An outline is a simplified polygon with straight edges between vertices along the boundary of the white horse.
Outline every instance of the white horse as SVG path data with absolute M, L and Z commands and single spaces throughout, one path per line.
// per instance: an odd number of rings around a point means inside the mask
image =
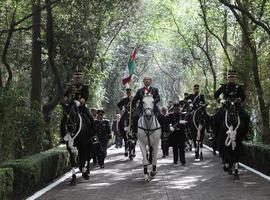
M 153 111 L 154 105 L 154 100 L 152 94 L 148 94 L 144 96 L 143 101 L 143 115 L 139 118 L 138 123 L 138 132 L 137 136 L 140 144 L 140 148 L 142 153 L 143 158 L 144 176 L 146 181 L 150 181 L 150 176 L 153 177 L 156 175 L 157 171 L 156 164 L 157 166 L 157 157 L 159 141 L 161 136 L 161 130 L 160 125 Z M 148 170 L 148 165 L 149 165 L 152 164 L 152 172 L 151 170 L 150 175 L 149 177 Z

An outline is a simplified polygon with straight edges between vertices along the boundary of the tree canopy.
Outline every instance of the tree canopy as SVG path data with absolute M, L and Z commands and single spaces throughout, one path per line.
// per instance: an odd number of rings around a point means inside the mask
M 153 84 L 159 88 L 162 98 L 161 105 L 166 105 L 171 100 L 176 101 L 182 99 L 184 92 L 192 92 L 192 86 L 196 83 L 200 84 L 209 104 L 209 112 L 213 114 L 214 110 L 217 106 L 213 98 L 213 94 L 220 84 L 226 82 L 226 74 L 229 69 L 235 69 L 238 74 L 238 82 L 244 85 L 247 96 L 245 106 L 251 116 L 255 134 L 255 140 L 270 143 L 269 117 L 270 99 L 269 43 L 270 39 L 270 2 L 265 0 L 192 0 L 188 1 L 182 0 L 101 0 L 33 0 L 29 1 L 13 0 L 1 0 L 0 5 L 0 47 L 1 51 L 0 70 L 0 127 L 0 159 L 2 152 L 10 152 L 2 155 L 9 158 L 22 156 L 9 150 L 13 148 L 18 152 L 31 153 L 26 144 L 38 136 L 36 152 L 48 148 L 57 144 L 59 122 L 61 117 L 61 109 L 58 105 L 65 89 L 71 81 L 71 74 L 77 67 L 84 72 L 84 83 L 89 85 L 90 98 L 87 103 L 89 107 L 105 107 L 108 117 L 112 117 L 116 111 L 116 104 L 124 94 L 124 87 L 121 80 L 131 52 L 135 47 L 139 50 L 136 62 L 136 70 L 132 87 L 134 91 L 141 85 L 143 75 L 150 74 L 153 78 Z

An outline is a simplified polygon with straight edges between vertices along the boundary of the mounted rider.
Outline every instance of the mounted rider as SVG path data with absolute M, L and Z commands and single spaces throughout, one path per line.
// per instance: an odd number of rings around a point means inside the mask
M 83 84 L 82 84 L 81 80 L 82 74 L 78 69 L 72 74 L 72 76 L 74 83 L 70 86 L 67 89 L 64 93 L 64 103 L 67 102 L 71 102 L 76 100 L 80 102 L 79 111 L 81 113 L 87 117 L 87 118 L 92 125 L 94 121 L 88 110 L 86 106 L 86 103 L 88 99 L 89 95 L 88 86 Z M 63 138 L 66 134 L 66 130 L 65 126 L 67 119 L 66 115 L 64 113 L 60 126 L 60 143 L 63 143 Z
M 194 94 L 190 94 L 186 97 L 183 99 L 186 100 L 190 103 L 191 110 L 195 110 L 201 106 L 199 105 L 204 105 L 206 103 L 205 100 L 204 95 L 200 93 L 200 86 L 197 84 L 196 84 L 193 86 L 194 90 Z
M 134 96 L 132 104 L 135 105 L 136 105 L 137 102 L 139 102 L 139 105 L 137 106 L 133 116 L 133 132 L 136 133 L 137 133 L 138 129 L 138 121 L 140 117 L 143 113 L 143 103 L 142 101 L 144 97 L 144 95 L 149 94 L 150 94 L 153 96 L 154 102 L 154 108 L 153 110 L 155 115 L 159 120 L 159 109 L 157 106 L 157 105 L 160 101 L 160 97 L 159 92 L 157 88 L 151 86 L 152 80 L 153 79 L 149 76 L 145 76 L 143 80 L 145 86 L 137 90 L 136 95 Z
M 225 84 L 221 84 L 221 87 L 215 92 L 214 96 L 215 100 L 219 103 L 221 100 L 220 95 L 223 94 L 223 97 L 225 101 L 230 98 L 234 99 L 238 99 L 239 103 L 239 115 L 245 122 L 249 122 L 249 116 L 245 110 L 243 108 L 240 103 L 245 101 L 246 97 L 244 92 L 243 85 L 237 84 L 236 81 L 237 76 L 235 70 L 229 70 L 228 75 L 228 82 Z M 219 109 L 218 109 L 217 113 L 214 116 L 214 125 L 213 130 L 215 135 L 219 129 L 220 121 L 224 115 L 225 113 L 225 108 L 223 107 Z M 246 131 L 248 131 L 248 126 L 247 129 Z

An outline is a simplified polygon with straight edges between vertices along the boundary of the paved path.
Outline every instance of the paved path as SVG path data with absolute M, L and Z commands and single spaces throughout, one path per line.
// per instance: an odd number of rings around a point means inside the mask
M 234 200 L 238 199 L 245 200 L 270 200 L 270 182 L 244 169 L 240 169 L 240 181 L 234 181 L 232 176 L 227 175 L 222 169 L 221 162 L 218 157 L 214 157 L 210 151 L 204 149 L 204 161 L 199 162 L 195 162 L 193 153 L 189 152 L 186 154 L 187 160 L 186 166 L 176 165 L 172 165 L 172 152 L 168 158 L 158 158 L 158 175 L 149 183 L 144 182 L 141 161 L 141 154 L 137 147 L 137 157 L 132 161 L 127 160 L 123 155 L 123 149 L 117 149 L 111 148 L 108 152 L 108 156 L 104 169 L 95 169 L 91 172 L 90 181 L 83 180 L 81 176 L 77 181 L 78 183 L 75 187 L 69 186 L 69 180 L 67 180 L 39 198 L 43 200 L 127 200 L 178 200 Z M 158 156 L 161 157 L 160 151 Z

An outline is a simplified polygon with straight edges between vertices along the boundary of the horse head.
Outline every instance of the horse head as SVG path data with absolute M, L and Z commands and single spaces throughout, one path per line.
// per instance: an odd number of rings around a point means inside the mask
M 232 125 L 234 125 L 238 123 L 238 116 L 240 105 L 240 103 L 238 99 L 234 98 L 228 98 L 225 102 L 225 107 L 227 114 L 227 121 Z
M 154 104 L 154 100 L 152 95 L 151 94 L 148 94 L 144 95 L 143 101 L 142 99 L 143 105 L 144 115 L 147 117 L 151 117 L 153 114 Z
M 196 110 L 194 114 L 196 114 L 195 119 L 197 124 L 202 124 L 200 125 L 205 126 L 207 122 L 208 118 L 208 115 L 206 111 L 206 108 L 208 104 L 200 104 L 200 107 Z
M 66 121 L 66 128 L 67 132 L 74 133 L 76 133 L 75 132 L 77 128 L 78 117 L 79 111 L 80 102 L 76 100 L 74 101 L 73 101 L 62 103 L 63 110 L 64 112 L 64 116 L 65 116 L 67 120 Z

